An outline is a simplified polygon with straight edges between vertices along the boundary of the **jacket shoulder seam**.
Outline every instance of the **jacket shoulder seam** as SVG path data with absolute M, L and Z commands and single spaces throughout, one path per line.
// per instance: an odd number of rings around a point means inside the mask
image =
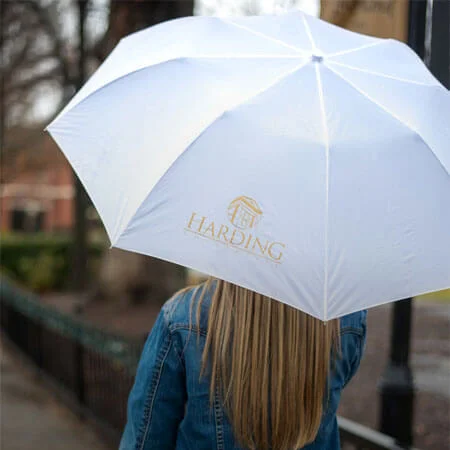
M 203 336 L 207 337 L 207 331 L 197 325 L 191 325 L 175 323 L 176 324 L 171 324 L 169 327 L 169 332 L 172 334 L 180 330 L 191 331 L 196 332 Z

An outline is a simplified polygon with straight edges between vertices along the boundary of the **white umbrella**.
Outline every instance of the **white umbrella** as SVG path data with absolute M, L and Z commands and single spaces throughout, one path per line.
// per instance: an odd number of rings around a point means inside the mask
M 324 320 L 386 302 L 450 287 L 450 95 L 406 45 L 393 40 L 377 39 L 347 31 L 298 12 L 277 16 L 229 18 L 191 17 L 160 24 L 123 39 L 99 69 L 48 128 L 84 184 L 106 227 L 112 246 L 168 260 L 232 282 L 274 298 Z

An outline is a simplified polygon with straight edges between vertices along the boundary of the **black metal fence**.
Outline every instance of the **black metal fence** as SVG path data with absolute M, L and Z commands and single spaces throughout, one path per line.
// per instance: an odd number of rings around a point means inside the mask
M 1 328 L 10 341 L 24 353 L 43 373 L 51 378 L 68 399 L 79 406 L 78 411 L 89 412 L 104 429 L 110 431 L 116 440 L 125 423 L 127 397 L 132 385 L 136 368 L 143 342 L 130 341 L 119 336 L 96 329 L 41 303 L 37 298 L 14 287 L 5 280 L 1 280 L 0 317 Z
M 126 405 L 128 394 L 132 385 L 143 342 L 131 341 L 116 335 L 102 331 L 77 320 L 41 303 L 38 298 L 13 286 L 4 279 L 0 279 L 0 323 L 4 334 L 47 376 L 54 381 L 57 389 L 64 391 L 65 397 L 75 405 L 79 411 L 87 412 L 104 431 L 107 430 L 112 443 L 117 444 L 126 419 Z M 395 450 L 400 449 L 392 438 L 343 418 L 338 418 L 344 450 Z

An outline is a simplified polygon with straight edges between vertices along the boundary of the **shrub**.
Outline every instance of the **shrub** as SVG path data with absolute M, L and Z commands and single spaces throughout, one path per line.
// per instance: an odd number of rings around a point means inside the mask
M 0 256 L 0 266 L 2 271 L 23 285 L 35 291 L 63 290 L 70 287 L 71 279 L 71 268 L 74 249 L 73 238 L 69 235 L 35 234 L 31 235 L 23 234 L 4 234 L 1 239 Z M 98 266 L 94 261 L 99 259 L 106 245 L 99 243 L 90 243 L 88 247 L 88 269 L 93 277 L 92 268 Z

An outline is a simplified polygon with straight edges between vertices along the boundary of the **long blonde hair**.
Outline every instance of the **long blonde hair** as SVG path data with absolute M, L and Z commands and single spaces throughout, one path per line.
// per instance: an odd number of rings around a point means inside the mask
M 327 398 L 327 385 L 333 355 L 337 355 L 339 328 L 339 320 L 333 320 L 325 323 L 287 305 L 246 289 L 217 279 L 209 311 L 207 335 L 202 358 L 202 374 L 208 371 L 210 378 L 210 398 L 212 402 L 217 391 L 220 396 L 238 442 L 243 448 L 263 450 L 291 450 L 301 448 L 314 440 L 318 432 Z M 197 320 L 199 320 L 202 300 L 211 283 L 211 279 L 204 288 L 197 306 Z

